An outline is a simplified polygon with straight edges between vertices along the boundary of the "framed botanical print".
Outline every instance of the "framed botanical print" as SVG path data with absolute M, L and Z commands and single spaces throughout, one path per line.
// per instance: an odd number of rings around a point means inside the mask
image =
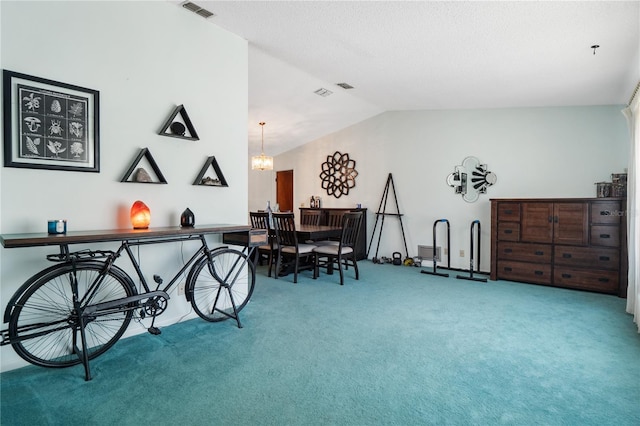
M 92 172 L 100 172 L 99 131 L 99 91 L 10 71 L 3 70 L 4 167 L 11 167 Z

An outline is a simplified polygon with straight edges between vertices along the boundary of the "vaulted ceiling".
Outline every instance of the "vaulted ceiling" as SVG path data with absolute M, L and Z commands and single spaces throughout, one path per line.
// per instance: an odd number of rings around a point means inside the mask
M 626 104 L 640 77 L 640 1 L 615 2 L 515 1 L 504 2 L 464 1 L 195 1 L 197 5 L 215 14 L 208 21 L 244 38 L 249 41 L 249 117 L 248 128 L 250 156 L 260 153 L 260 121 L 265 121 L 265 152 L 274 155 L 311 141 L 385 111 L 396 110 L 492 108 Z M 322 88 L 333 93 L 325 97 L 313 93 Z M 344 89 L 336 83 L 348 83 L 353 89 Z

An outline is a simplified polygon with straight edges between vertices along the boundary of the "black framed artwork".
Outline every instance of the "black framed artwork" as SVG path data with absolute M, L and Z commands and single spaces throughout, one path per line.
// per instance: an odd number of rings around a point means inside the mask
M 4 166 L 10 167 L 91 172 L 100 172 L 99 119 L 99 92 L 95 90 L 6 70 L 3 70 Z

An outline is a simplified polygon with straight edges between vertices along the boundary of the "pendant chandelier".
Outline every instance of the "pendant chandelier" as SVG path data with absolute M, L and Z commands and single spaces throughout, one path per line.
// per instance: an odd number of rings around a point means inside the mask
M 264 153 L 264 128 L 265 122 L 260 122 L 259 124 L 262 128 L 262 148 L 260 156 L 253 156 L 251 161 L 252 165 L 252 170 L 273 170 L 273 157 L 267 156 Z

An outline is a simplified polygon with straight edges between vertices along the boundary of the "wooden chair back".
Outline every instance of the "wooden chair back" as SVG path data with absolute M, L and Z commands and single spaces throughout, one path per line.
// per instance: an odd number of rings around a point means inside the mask
M 342 247 L 352 247 L 355 251 L 355 246 L 357 241 L 360 228 L 360 224 L 362 219 L 362 212 L 347 212 L 343 214 L 342 225 L 342 231 L 340 245 Z
M 341 227 L 342 225 L 342 220 L 345 213 L 345 211 L 329 211 L 327 223 L 328 226 L 337 227 Z
M 252 228 L 265 229 L 270 229 L 269 222 L 269 214 L 266 212 L 250 212 L 250 220 Z
M 301 216 L 300 221 L 301 225 L 320 225 L 320 221 L 322 212 L 319 210 L 301 210 Z
M 295 217 L 293 213 L 272 213 L 273 223 L 277 241 L 280 246 L 298 246 L 295 224 Z

